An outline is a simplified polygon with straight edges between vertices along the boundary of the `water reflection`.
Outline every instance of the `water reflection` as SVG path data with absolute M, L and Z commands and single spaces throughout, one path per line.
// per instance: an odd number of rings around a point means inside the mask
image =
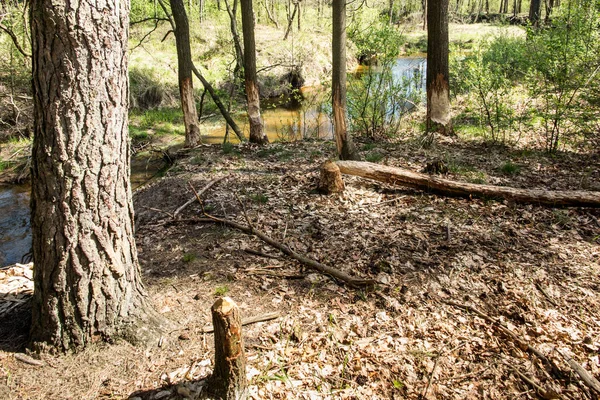
M 31 249 L 29 194 L 29 187 L 8 187 L 0 186 L 0 267 L 20 262 L 22 257 Z
M 321 86 L 303 87 L 300 93 L 300 102 L 297 98 L 291 99 L 281 99 L 279 103 L 285 106 L 277 106 L 277 102 L 271 101 L 263 105 L 262 115 L 266 132 L 270 142 L 281 141 L 292 141 L 310 138 L 321 139 L 331 139 L 333 135 L 333 127 L 330 114 L 331 108 L 331 99 L 329 89 Z M 397 83 L 403 83 L 404 98 L 409 99 L 420 93 L 425 93 L 426 75 L 426 57 L 421 54 L 416 56 L 398 58 L 392 68 L 393 79 Z M 203 142 L 208 143 L 223 143 L 227 127 L 223 125 L 204 129 Z M 235 118 L 236 122 L 248 138 L 249 132 L 249 127 L 245 116 Z M 359 77 L 370 68 L 377 72 L 377 66 L 360 66 L 355 72 L 355 76 Z M 230 132 L 228 140 L 233 143 L 239 142 L 234 133 Z M 414 108 L 414 103 L 407 104 L 408 109 Z

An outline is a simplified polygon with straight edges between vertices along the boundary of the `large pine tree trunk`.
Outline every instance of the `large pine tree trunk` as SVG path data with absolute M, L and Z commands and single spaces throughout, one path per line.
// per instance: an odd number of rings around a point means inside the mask
M 427 95 L 427 132 L 438 132 L 444 134 L 448 134 L 452 132 L 450 109 L 449 82 L 449 70 L 448 53 L 449 49 L 448 34 L 448 0 L 429 0 L 427 4 L 427 26 L 428 36 L 427 69 L 426 85 Z
M 263 122 L 260 111 L 260 104 L 259 91 L 256 73 L 256 54 L 254 30 L 254 17 L 252 4 L 252 0 L 241 0 L 242 25 L 244 44 L 244 68 L 245 84 L 250 132 L 249 139 L 251 143 L 265 144 L 269 142 L 264 130 Z
M 185 129 L 185 147 L 195 147 L 201 140 L 196 107 L 194 96 L 192 74 L 192 62 L 190 45 L 189 24 L 184 4 L 182 0 L 170 0 L 171 9 L 176 28 L 175 33 L 178 63 L 178 73 L 180 96 Z
M 333 16 L 332 61 L 332 104 L 334 128 L 334 134 L 339 158 L 343 160 L 354 159 L 358 157 L 350 136 L 347 131 L 346 77 L 346 5 L 345 0 L 333 0 L 332 9 Z
M 31 0 L 31 13 L 34 113 L 34 137 L 32 159 L 32 218 L 34 273 L 34 289 L 31 339 L 34 344 L 46 343 L 59 350 L 73 349 L 85 346 L 93 340 L 112 336 L 120 323 L 151 312 L 146 304 L 133 234 L 133 210 L 129 176 L 129 151 L 127 120 L 129 87 L 127 46 L 129 19 L 129 1 L 102 1 L 74 2 L 67 6 L 63 0 Z

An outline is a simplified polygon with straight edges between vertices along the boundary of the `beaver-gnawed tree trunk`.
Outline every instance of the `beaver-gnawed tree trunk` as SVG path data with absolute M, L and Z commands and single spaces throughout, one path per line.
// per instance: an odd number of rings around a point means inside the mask
M 44 347 L 44 343 L 58 350 L 69 350 L 83 347 L 95 340 L 109 338 L 117 333 L 124 324 L 135 330 L 140 319 L 152 318 L 153 312 L 146 302 L 133 234 L 133 210 L 129 176 L 129 151 L 127 120 L 129 87 L 127 46 L 129 19 L 129 2 L 113 0 L 65 3 L 61 0 L 31 0 L 31 16 L 34 110 L 34 137 L 32 157 L 32 216 L 34 276 L 33 314 L 30 340 L 37 347 Z
M 350 136 L 347 131 L 346 74 L 346 5 L 345 0 L 333 0 L 332 9 L 332 35 L 332 104 L 334 128 L 334 134 L 339 158 L 343 160 L 357 159 L 358 156 Z
M 243 58 L 244 66 L 245 85 L 247 101 L 248 114 L 250 129 L 249 141 L 253 143 L 264 144 L 268 143 L 268 138 L 264 131 L 263 122 L 260 111 L 260 103 L 259 92 L 256 69 L 256 54 L 254 30 L 254 17 L 252 4 L 252 0 L 241 0 L 242 25 L 244 46 L 244 54 Z
M 189 30 L 189 24 L 183 0 L 170 0 L 171 9 L 175 25 L 175 34 L 178 64 L 178 74 L 180 97 L 181 104 L 185 129 L 185 147 L 193 147 L 199 144 L 201 138 L 194 94 L 192 75 L 192 63 Z
M 448 36 L 448 0 L 428 0 L 427 5 L 427 28 L 428 40 L 427 63 L 426 89 L 427 93 L 427 132 L 431 134 L 438 132 L 444 134 L 448 134 L 452 132 L 450 108 L 449 83 L 449 70 L 448 53 L 449 49 Z

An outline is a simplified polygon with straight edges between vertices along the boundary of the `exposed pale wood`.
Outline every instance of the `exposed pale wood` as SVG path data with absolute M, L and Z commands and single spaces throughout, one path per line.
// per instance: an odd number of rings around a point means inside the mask
M 245 318 L 241 321 L 242 326 L 245 326 L 260 322 L 263 322 L 279 318 L 280 315 L 279 312 L 273 312 L 271 313 L 263 314 Z M 211 333 L 215 331 L 212 325 L 208 325 L 210 326 L 205 326 L 202 330 L 203 333 Z
M 392 184 L 406 186 L 450 196 L 500 198 L 508 199 L 520 203 L 527 203 L 551 206 L 576 207 L 600 207 L 600 192 L 584 191 L 552 191 L 537 189 L 523 189 L 490 185 L 485 185 L 454 181 L 411 171 L 406 169 L 381 165 L 369 162 L 347 161 L 337 161 L 336 163 L 343 174 L 358 176 Z
M 341 174 L 339 167 L 335 163 L 331 161 L 326 161 L 322 166 L 320 172 L 320 176 L 319 180 L 318 189 L 321 193 L 328 194 L 343 192 L 345 187 Z
M 600 382 L 591 374 L 567 354 L 563 352 L 558 351 L 561 356 L 566 360 L 569 365 L 579 376 L 586 385 L 600 394 Z
M 215 349 L 215 367 L 211 381 L 211 388 L 218 399 L 229 400 L 247 399 L 248 394 L 247 388 L 246 367 L 241 319 L 239 309 L 235 302 L 230 297 L 222 297 L 215 302 L 211 309 L 214 329 Z
M 35 359 L 25 354 L 20 353 L 16 353 L 15 355 L 15 359 L 24 363 L 35 366 L 44 366 L 45 364 L 43 361 Z

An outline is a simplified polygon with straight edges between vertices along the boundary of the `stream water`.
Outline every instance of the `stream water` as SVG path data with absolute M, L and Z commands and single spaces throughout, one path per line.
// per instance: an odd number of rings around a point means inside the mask
M 332 123 L 329 117 L 329 101 L 322 89 L 309 87 L 302 90 L 303 100 L 302 104 L 293 104 L 286 107 L 269 107 L 262 112 L 266 131 L 270 141 L 290 141 L 308 138 L 316 138 L 325 139 L 332 138 L 333 132 Z M 29 252 L 31 245 L 31 239 L 29 213 L 29 187 L 15 186 L 0 186 L 0 267 L 20 262 L 23 256 Z M 414 85 L 407 87 L 407 98 L 412 90 L 425 90 L 426 62 L 424 56 L 399 58 L 393 68 L 394 77 L 399 80 L 414 81 Z M 144 161 L 132 160 L 132 183 L 136 186 L 152 178 L 162 166 L 161 162 L 150 164 Z M 225 126 L 212 129 L 204 139 L 209 143 L 222 143 L 225 133 Z M 237 121 L 247 130 L 244 120 Z M 235 135 L 230 133 L 234 140 Z
M 19 262 L 24 255 L 29 252 L 31 245 L 29 204 L 29 187 L 17 186 L 0 186 L 0 267 Z

